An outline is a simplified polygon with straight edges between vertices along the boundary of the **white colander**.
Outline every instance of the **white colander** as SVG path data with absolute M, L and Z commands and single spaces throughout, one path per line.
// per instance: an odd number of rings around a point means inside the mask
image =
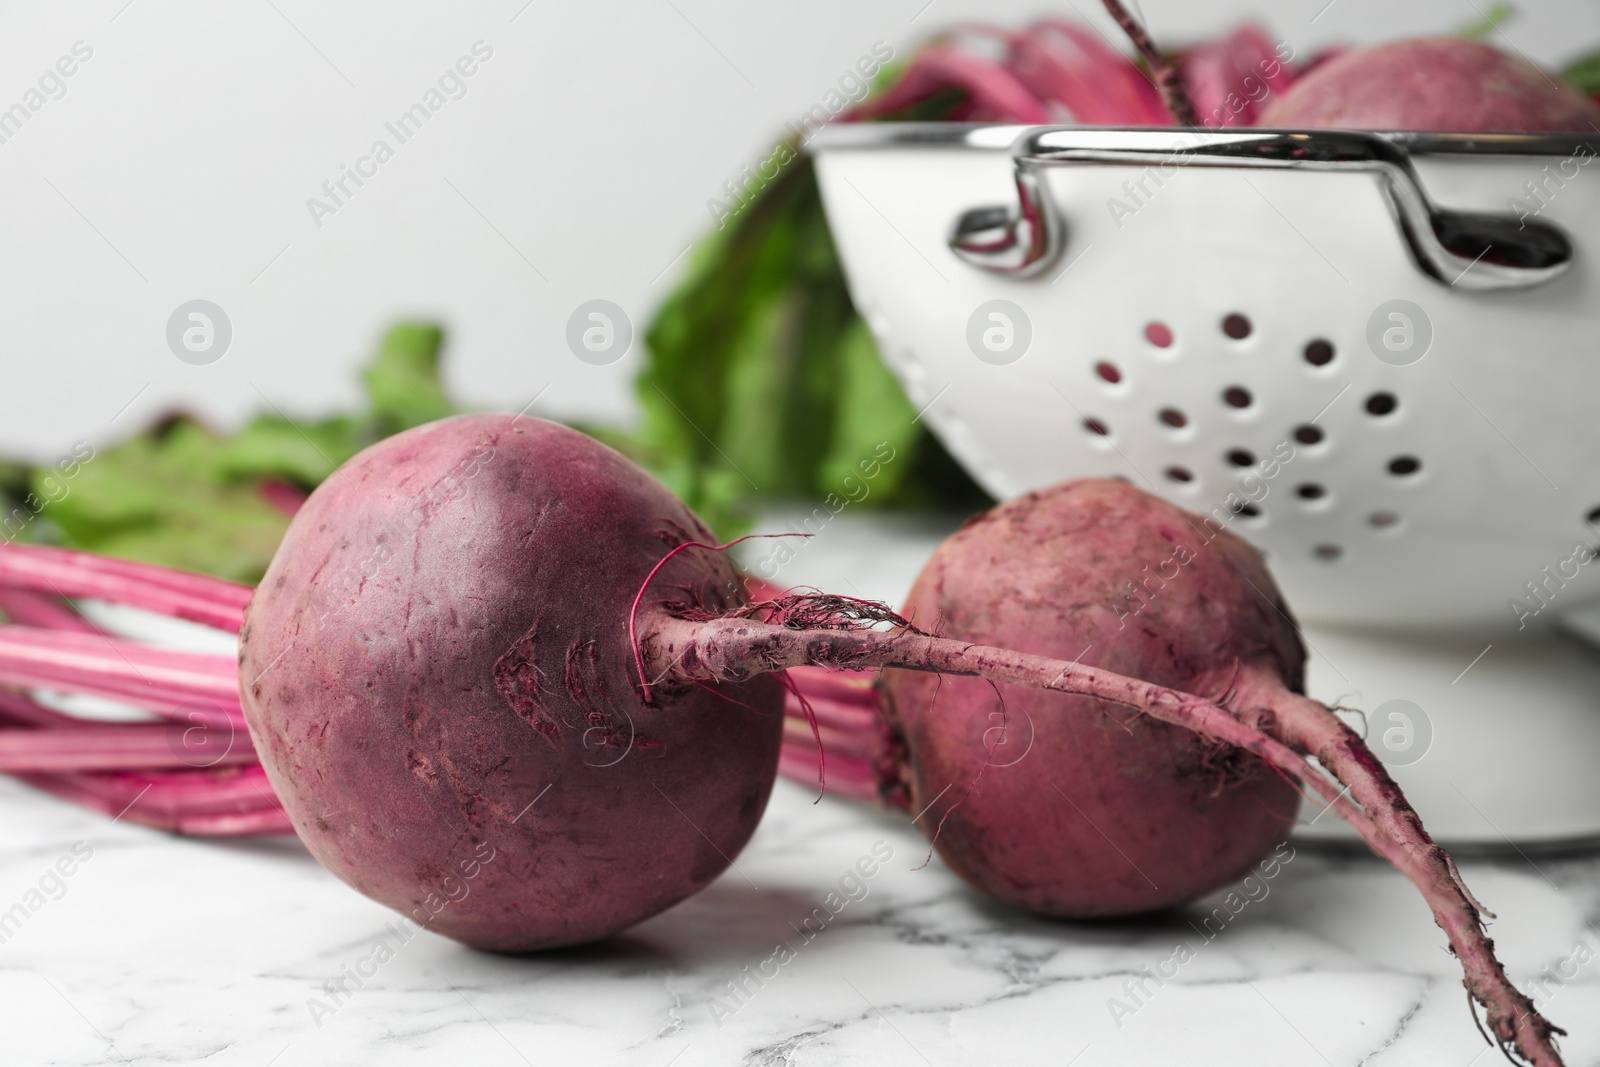
M 1260 547 L 1300 619 L 1324 626 L 1389 629 L 1366 658 L 1344 633 L 1331 664 L 1313 665 L 1313 691 L 1324 699 L 1402 697 L 1457 719 L 1430 723 L 1438 782 L 1420 783 L 1417 767 L 1397 775 L 1456 841 L 1600 834 L 1600 670 L 1566 652 L 1504 652 L 1600 593 L 1586 546 L 1600 542 L 1600 280 L 1587 253 L 1600 247 L 1600 165 L 1581 137 L 1260 131 L 1218 132 L 875 123 L 826 129 L 813 140 L 822 195 L 853 297 L 889 363 L 934 432 L 987 489 L 1002 499 L 1076 475 L 1120 476 L 1202 514 Z M 1573 761 L 1545 791 L 1551 810 L 1513 806 L 1536 762 L 1564 744 Z M 1472 677 L 1475 683 L 1519 662 L 1524 676 L 1477 701 L 1450 678 L 1496 641 Z M 1515 780 L 1473 816 L 1455 799 L 1461 774 L 1480 781 L 1504 774 Z M 1525 767 L 1512 770 L 1496 726 L 1512 715 L 1533 738 Z M 1506 706 L 1505 694 L 1525 693 L 1542 708 Z

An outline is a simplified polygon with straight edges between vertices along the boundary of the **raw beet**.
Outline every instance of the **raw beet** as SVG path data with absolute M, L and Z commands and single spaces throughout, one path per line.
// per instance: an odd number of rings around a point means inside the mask
M 920 825 L 937 831 L 935 845 L 954 871 L 995 899 L 1041 913 L 1073 917 L 1115 916 L 1183 904 L 1242 875 L 1288 835 L 1299 799 L 1295 787 L 1257 758 L 1184 729 L 1093 698 L 898 670 L 883 671 L 887 714 L 909 753 L 903 772 L 912 812 L 934 805 Z M 1305 656 L 1293 625 L 1256 551 L 1225 531 L 1204 546 L 1192 515 L 1116 481 L 1081 480 L 1022 497 L 979 517 L 943 543 L 920 574 L 903 613 L 944 636 L 1080 662 L 1201 695 L 1222 696 L 1239 663 L 1263 666 L 1298 691 Z
M 1555 1028 L 1510 981 L 1484 932 L 1484 910 L 1361 737 L 1323 706 L 1298 693 L 1304 656 L 1295 626 L 1256 553 L 1219 526 L 1119 482 L 1082 479 L 1003 504 L 949 538 L 919 578 L 907 609 L 916 625 L 889 639 L 901 649 L 875 662 L 946 673 L 942 684 L 898 669 L 883 670 L 884 706 L 863 705 L 858 688 L 808 674 L 825 751 L 832 749 L 846 792 L 906 807 L 962 877 L 997 898 L 1052 915 L 1114 915 L 1182 902 L 1240 875 L 1288 832 L 1294 797 L 1266 770 L 1293 777 L 1354 826 L 1369 846 L 1419 886 L 1461 964 L 1471 1001 L 1486 1008 L 1483 1024 L 1507 1056 L 1542 1065 L 1560 1064 Z M 828 655 L 786 661 L 844 667 L 862 666 L 843 639 Z M 796 775 L 801 762 L 792 749 L 784 755 L 785 774 Z M 1341 791 L 1311 766 L 1310 757 L 1345 786 Z M 1171 724 L 1192 732 L 1187 738 L 1163 729 Z
M 1479 41 L 1440 37 L 1402 40 L 1344 53 L 1313 69 L 1267 107 L 1259 124 L 1272 127 L 1380 130 L 1491 132 L 1590 132 L 1600 129 L 1600 106 L 1540 68 Z
M 624 646 L 630 604 L 668 547 L 710 535 L 686 507 L 638 467 L 579 433 L 533 418 L 470 415 L 420 427 L 367 449 L 313 493 L 298 514 L 247 612 L 240 654 L 244 709 L 262 761 L 301 838 L 328 867 L 359 890 L 441 933 L 483 948 L 517 951 L 583 943 L 620 930 L 683 899 L 716 877 L 747 842 L 763 812 L 776 773 L 783 692 L 772 677 L 704 687 L 659 684 L 646 704 Z M 653 587 L 714 611 L 742 602 L 734 570 L 721 553 L 689 551 L 670 560 Z

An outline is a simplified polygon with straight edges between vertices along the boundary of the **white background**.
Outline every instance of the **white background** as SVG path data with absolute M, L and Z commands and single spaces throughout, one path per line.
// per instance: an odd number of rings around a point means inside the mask
M 270 403 L 311 416 L 352 402 L 355 371 L 385 324 L 399 316 L 435 317 L 451 329 L 447 371 L 456 394 L 475 406 L 517 409 L 549 385 L 535 413 L 628 421 L 641 343 L 612 367 L 581 364 L 564 345 L 565 321 L 579 303 L 602 297 L 625 307 L 639 328 L 687 265 L 683 251 L 712 225 L 707 202 L 740 167 L 767 158 L 784 122 L 812 107 L 879 38 L 903 56 L 945 24 L 975 17 L 1018 26 L 1042 10 L 1113 28 L 1091 0 L 976 2 L 905 0 L 740 3 L 735 0 L 548 0 L 442 4 L 241 0 L 225 3 L 8 3 L 0 11 L 0 111 L 14 103 L 79 39 L 94 55 L 0 152 L 0 453 L 51 459 L 76 438 L 110 442 L 172 407 L 188 406 L 224 425 Z M 1249 16 L 1301 49 L 1452 30 L 1481 16 L 1478 1 L 1282 0 L 1201 5 L 1145 0 L 1144 14 L 1162 42 L 1216 35 Z M 305 201 L 386 133 L 382 125 L 412 105 L 478 39 L 494 49 L 461 98 L 448 104 L 334 216 L 315 226 Z M 1552 65 L 1600 42 L 1600 4 L 1567 1 L 1525 4 L 1497 41 Z M 179 362 L 165 346 L 165 323 L 176 305 L 197 297 L 217 302 L 232 319 L 233 345 L 219 363 L 197 367 Z

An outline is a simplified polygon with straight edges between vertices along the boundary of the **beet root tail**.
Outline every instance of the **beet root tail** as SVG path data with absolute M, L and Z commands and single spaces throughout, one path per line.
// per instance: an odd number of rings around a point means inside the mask
M 1382 839 L 1385 847 L 1373 849 L 1408 876 L 1422 893 L 1464 971 L 1463 983 L 1473 1000 L 1485 1008 L 1487 1028 L 1509 1059 L 1513 1053 L 1540 1067 L 1561 1062 L 1554 1046 L 1554 1036 L 1565 1032 L 1544 1019 L 1531 1000 L 1511 983 L 1485 932 L 1482 907 L 1465 887 L 1449 854 L 1432 840 L 1415 809 L 1360 736 L 1320 703 L 1274 686 L 1240 691 L 1241 699 L 1258 702 L 1272 711 L 1278 736 L 1298 752 L 1311 756 L 1346 786 Z

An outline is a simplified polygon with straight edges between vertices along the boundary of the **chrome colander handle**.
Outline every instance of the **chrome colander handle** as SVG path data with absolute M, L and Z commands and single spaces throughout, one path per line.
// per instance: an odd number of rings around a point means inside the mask
M 1024 277 L 1041 272 L 1059 257 L 1066 243 L 1065 225 L 1040 179 L 1040 169 L 1047 166 L 1175 164 L 1193 166 L 1371 172 L 1381 179 L 1406 244 L 1420 270 L 1442 283 L 1464 289 L 1501 290 L 1533 287 L 1556 277 L 1572 263 L 1572 242 L 1558 226 L 1538 220 L 1441 208 L 1429 198 L 1413 167 L 1408 145 L 1439 151 L 1534 152 L 1545 142 L 1506 138 L 1504 145 L 1493 135 L 1388 135 L 1365 132 L 1260 130 L 1221 132 L 1165 129 L 1051 128 L 1025 134 L 1012 149 L 1019 207 L 981 207 L 961 214 L 948 241 L 952 250 L 968 264 L 999 274 Z

